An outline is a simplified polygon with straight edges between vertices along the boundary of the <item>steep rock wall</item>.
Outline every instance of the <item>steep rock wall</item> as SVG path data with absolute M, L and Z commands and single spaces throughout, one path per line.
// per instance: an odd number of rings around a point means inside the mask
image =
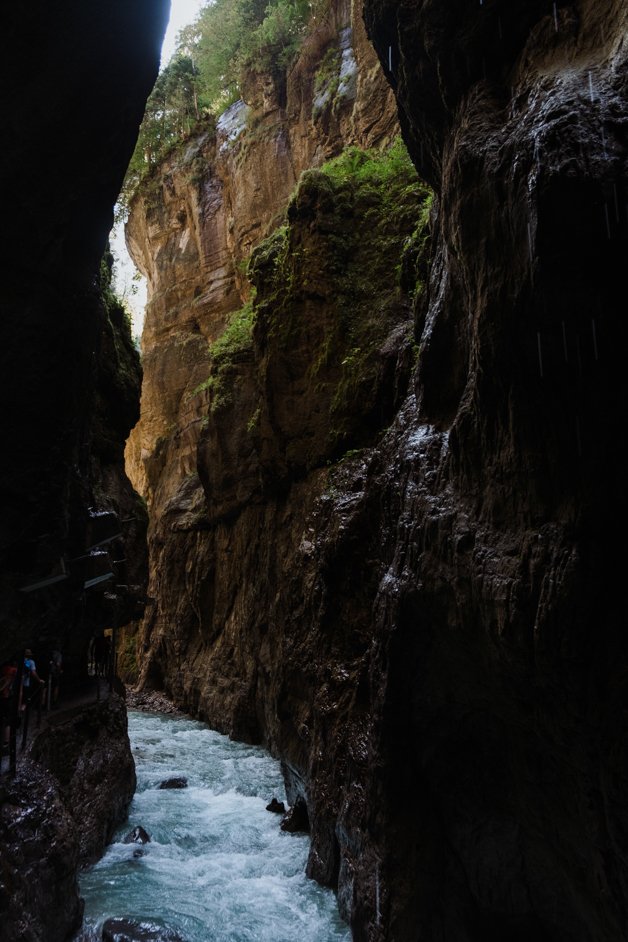
M 613 429 L 621 422 L 623 391 L 617 352 L 625 345 L 625 323 L 617 304 L 626 239 L 626 11 L 618 3 L 398 4 L 368 0 L 365 6 L 368 25 L 399 101 L 401 122 L 417 166 L 437 190 L 439 208 L 429 289 L 416 311 L 423 344 L 416 380 L 416 405 L 409 403 L 387 448 L 398 481 L 380 481 L 396 513 L 389 517 L 388 576 L 378 595 L 374 764 L 378 771 L 369 790 L 365 828 L 387 820 L 384 907 L 390 939 L 620 939 L 626 927 L 626 815 L 622 795 L 628 770 L 624 735 L 626 639 L 619 628 L 620 580 L 613 536 L 626 517 L 619 481 L 625 471 Z M 361 937 L 373 933 L 372 896 L 359 921 Z
M 51 774 L 59 785 L 63 801 L 73 821 L 78 839 L 79 859 L 82 866 L 92 863 L 102 855 L 116 828 L 125 820 L 136 786 L 135 767 L 128 738 L 126 709 L 123 699 L 117 694 L 111 694 L 106 700 L 83 708 L 46 730 L 33 742 L 29 755 Z
M 143 683 L 165 687 L 181 706 L 237 737 L 265 742 L 290 762 L 291 798 L 306 793 L 314 834 L 311 873 L 336 887 L 341 853 L 334 829 L 342 801 L 342 772 L 353 731 L 364 726 L 365 700 L 353 718 L 352 704 L 367 697 L 368 601 L 374 577 L 368 573 L 358 599 L 342 599 L 343 582 L 333 589 L 325 581 L 343 551 L 328 467 L 349 450 L 371 444 L 393 415 L 405 393 L 414 356 L 410 299 L 416 279 L 415 253 L 408 256 L 405 286 L 398 285 L 403 244 L 425 214 L 425 193 L 406 164 L 398 180 L 410 190 L 404 207 L 390 199 L 398 183 L 363 192 L 349 180 L 338 185 L 322 174 L 309 174 L 290 204 L 286 225 L 273 235 L 301 173 L 351 146 L 389 145 L 398 133 L 393 101 L 364 33 L 360 4 L 332 4 L 332 17 L 308 40 L 283 89 L 272 81 L 244 91 L 248 104 L 235 106 L 219 121 L 216 135 L 201 135 L 169 158 L 135 199 L 127 228 L 128 247 L 149 281 L 149 300 L 143 339 L 142 417 L 126 448 L 129 474 L 149 500 L 150 598 L 140 654 Z M 250 272 L 258 294 L 256 331 L 214 363 L 208 350 L 250 291 L 241 264 L 256 245 Z M 328 48 L 337 73 L 317 78 L 317 71 Z M 339 767 L 333 774 L 317 757 L 325 747 Z M 339 95 L 337 82 L 344 61 L 348 82 Z M 327 705 L 319 718 L 319 688 Z M 324 518 L 331 533 L 318 537 Z
M 367 147 L 392 141 L 398 131 L 394 102 L 364 31 L 360 3 L 332 2 L 329 14 L 305 41 L 302 52 L 286 79 L 275 76 L 259 77 L 243 90 L 246 102 L 237 103 L 219 120 L 215 135 L 208 131 L 168 158 L 134 201 L 126 232 L 128 245 L 135 262 L 148 279 L 148 301 L 142 347 L 145 378 L 142 390 L 142 416 L 127 445 L 127 468 L 136 487 L 154 504 L 157 516 L 196 467 L 195 448 L 205 403 L 193 395 L 209 372 L 208 342 L 218 337 L 247 290 L 242 267 L 252 249 L 278 225 L 301 172 L 333 156 L 350 144 Z M 319 73 L 320 61 L 328 50 L 336 53 L 328 70 Z M 182 487 L 188 501 L 191 484 Z
M 288 212 L 289 278 L 277 298 L 278 242 L 263 243 L 251 262 L 258 317 L 252 336 L 221 361 L 197 360 L 175 396 L 176 427 L 161 425 L 155 446 L 147 440 L 138 472 L 152 501 L 151 594 L 159 601 L 144 626 L 144 683 L 164 685 L 180 703 L 235 736 L 265 741 L 284 759 L 290 799 L 305 799 L 312 831 L 309 874 L 335 887 L 356 939 L 476 942 L 495 939 L 623 940 L 626 926 L 625 665 L 619 562 L 611 550 L 625 520 L 616 429 L 621 427 L 623 320 L 616 305 L 626 244 L 625 183 L 625 12 L 619 3 L 451 3 L 366 1 L 366 21 L 400 106 L 400 121 L 416 165 L 437 192 L 428 285 L 417 293 L 414 311 L 418 358 L 410 389 L 391 401 L 395 420 L 379 440 L 355 437 L 360 451 L 339 456 L 325 439 L 329 403 L 304 381 L 319 344 L 304 345 L 299 311 L 309 312 L 321 278 L 320 251 L 303 268 L 296 253 L 330 228 L 323 192 L 309 201 L 307 184 Z M 414 358 L 405 330 L 390 344 L 399 376 Z M 282 311 L 282 298 L 296 319 L 283 348 L 270 312 Z M 256 214 L 224 220 L 244 243 Z M 411 262 L 398 251 L 402 287 L 407 266 L 424 276 L 424 256 L 417 250 Z M 222 207 L 230 178 L 215 175 L 212 194 Z M 157 207 L 158 232 L 184 233 Z M 226 308 L 218 306 L 218 321 L 200 328 L 212 338 L 224 327 Z M 150 244 L 135 235 L 148 212 L 131 222 L 131 244 Z M 275 225 L 270 214 L 257 228 L 262 237 Z M 362 215 L 355 222 L 367 240 L 369 225 Z M 380 273 L 373 296 L 388 282 Z M 235 269 L 228 283 L 241 286 Z
M 76 877 L 78 866 L 78 842 L 74 822 L 60 797 L 58 787 L 48 774 L 36 763 L 23 762 L 15 779 L 2 781 L 0 785 L 0 862 L 3 871 L 0 885 L 0 905 L 3 927 L 3 940 L 13 942 L 63 942 L 80 927 L 83 908 Z

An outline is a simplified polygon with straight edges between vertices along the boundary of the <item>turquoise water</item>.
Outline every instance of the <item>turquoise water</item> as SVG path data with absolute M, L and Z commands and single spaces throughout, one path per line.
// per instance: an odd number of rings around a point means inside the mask
M 174 929 L 189 942 L 349 942 L 351 933 L 338 916 L 334 894 L 304 877 L 309 844 L 307 836 L 287 834 L 279 830 L 280 817 L 264 810 L 272 796 L 286 800 L 279 764 L 261 749 L 236 743 L 193 720 L 130 712 L 129 730 L 139 783 L 127 822 L 119 831 L 102 860 L 81 877 L 81 892 L 85 900 L 85 930 L 79 939 L 97 939 L 104 919 L 115 916 L 146 920 Z M 153 838 L 139 858 L 132 857 L 139 845 L 120 843 L 135 825 L 142 825 Z M 186 775 L 189 787 L 182 790 L 158 790 L 158 785 L 165 777 Z

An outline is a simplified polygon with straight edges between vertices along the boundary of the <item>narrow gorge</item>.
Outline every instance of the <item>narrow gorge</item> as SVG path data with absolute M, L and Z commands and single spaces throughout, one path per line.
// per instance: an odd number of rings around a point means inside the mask
M 179 138 L 164 145 L 168 107 L 152 94 L 155 141 L 144 136 L 131 158 L 145 104 L 155 80 L 168 3 L 111 1 L 105 13 L 73 0 L 60 9 L 38 2 L 30 14 L 11 12 L 3 40 L 8 138 L 0 159 L 8 209 L 3 245 L 1 394 L 7 426 L 2 474 L 1 654 L 58 639 L 78 679 L 92 635 L 115 624 L 120 673 L 142 693 L 163 692 L 184 712 L 242 743 L 264 747 L 280 760 L 294 824 L 310 832 L 307 876 L 332 889 L 355 942 L 622 942 L 628 935 L 628 743 L 628 654 L 620 570 L 625 504 L 622 272 L 628 253 L 628 8 L 619 0 L 327 0 L 286 6 L 302 15 L 284 47 L 266 38 L 253 59 L 240 52 L 238 82 L 212 114 L 198 99 L 195 58 L 177 60 L 190 111 Z M 81 923 L 76 868 L 98 856 L 125 814 L 135 782 L 118 694 L 76 721 L 68 750 L 54 736 L 37 740 L 15 778 L 0 777 L 0 914 L 9 942 L 64 942 Z M 128 249 L 149 285 L 140 364 L 123 309 L 112 293 L 107 234 L 126 166 L 149 163 L 126 196 Z M 103 518 L 116 520 L 116 590 L 91 592 L 83 557 L 98 543 Z M 101 803 L 81 834 L 86 797 L 74 775 L 88 761 Z M 262 31 L 282 5 L 237 1 Z M 44 927 L 50 906 L 59 913 L 52 936 Z M 29 80 L 15 78 L 28 57 Z M 120 767 L 118 783 L 103 773 Z

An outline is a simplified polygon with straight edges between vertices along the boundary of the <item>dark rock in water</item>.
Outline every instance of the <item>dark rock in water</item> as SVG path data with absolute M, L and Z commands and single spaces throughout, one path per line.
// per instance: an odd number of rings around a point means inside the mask
M 270 812 L 282 814 L 286 814 L 286 809 L 284 803 L 277 800 L 276 797 L 273 797 L 270 803 L 266 806 L 266 810 Z
M 292 833 L 299 832 L 310 833 L 310 827 L 309 818 L 306 803 L 302 798 L 298 798 L 284 817 L 280 826 L 282 830 Z
M 140 922 L 123 918 L 113 918 L 105 921 L 102 932 L 102 942 L 186 942 L 183 938 L 173 930 L 145 921 Z
M 133 830 L 128 833 L 123 840 L 123 843 L 128 844 L 132 843 L 145 844 L 151 841 L 151 837 L 142 826 L 136 826 Z
M 187 787 L 188 783 L 187 778 L 183 777 L 173 777 L 173 778 L 162 781 L 159 786 L 159 789 L 182 789 Z
M 144 856 L 144 850 L 139 848 L 135 850 L 134 851 L 132 856 L 135 860 Z

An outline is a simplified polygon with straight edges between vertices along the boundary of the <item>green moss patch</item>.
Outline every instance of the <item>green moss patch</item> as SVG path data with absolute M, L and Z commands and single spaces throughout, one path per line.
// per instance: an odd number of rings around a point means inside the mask
M 304 172 L 288 208 L 286 224 L 256 249 L 251 259 L 248 273 L 257 292 L 255 339 L 265 372 L 264 385 L 285 384 L 289 396 L 304 398 L 304 422 L 311 402 L 327 415 L 326 443 L 322 447 L 319 431 L 309 435 L 314 441 L 307 463 L 321 460 L 321 450 L 335 455 L 368 438 L 389 419 L 393 405 L 386 363 L 396 351 L 383 351 L 391 332 L 404 325 L 397 342 L 412 342 L 411 300 L 420 285 L 421 260 L 428 252 L 427 224 L 431 192 L 418 178 L 403 143 L 399 140 L 387 151 L 363 151 L 353 147 L 319 169 Z
M 210 376 L 194 390 L 192 396 L 207 390 L 211 390 L 211 411 L 213 412 L 228 405 L 231 400 L 229 381 L 233 370 L 234 363 L 245 355 L 250 356 L 252 352 L 252 342 L 255 313 L 253 300 L 249 300 L 244 306 L 232 314 L 223 332 L 209 347 L 209 354 L 212 360 Z

